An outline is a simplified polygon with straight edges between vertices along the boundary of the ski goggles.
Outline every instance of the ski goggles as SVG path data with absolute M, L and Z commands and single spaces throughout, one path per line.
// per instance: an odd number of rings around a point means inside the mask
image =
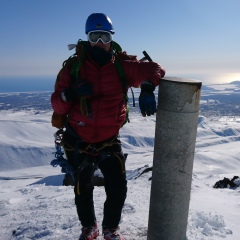
M 104 44 L 106 44 L 112 41 L 112 34 L 106 31 L 92 31 L 88 33 L 88 41 L 92 43 L 97 43 L 101 40 Z

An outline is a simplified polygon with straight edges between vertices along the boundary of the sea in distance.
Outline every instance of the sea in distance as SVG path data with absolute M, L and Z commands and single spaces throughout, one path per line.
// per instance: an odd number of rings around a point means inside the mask
M 57 77 L 0 77 L 0 93 L 9 92 L 25 92 L 44 91 L 49 91 L 53 92 L 54 90 L 54 86 L 56 78 Z
M 0 93 L 13 92 L 21 92 L 48 91 L 53 92 L 54 90 L 54 86 L 56 78 L 56 76 L 48 76 L 41 77 L 43 76 L 25 77 L 6 77 L 0 76 Z M 231 75 L 221 74 L 223 75 L 204 75 L 194 74 L 188 75 L 182 74 L 172 75 L 170 74 L 169 76 L 184 78 L 189 79 L 197 80 L 201 81 L 203 85 L 214 84 L 230 83 L 231 81 L 239 79 L 240 73 L 239 75 L 235 75 L 230 78 Z

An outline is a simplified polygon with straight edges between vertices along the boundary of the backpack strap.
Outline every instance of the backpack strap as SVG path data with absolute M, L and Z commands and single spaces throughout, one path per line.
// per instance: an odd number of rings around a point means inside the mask
M 128 55 L 126 51 L 122 51 L 116 51 L 114 55 L 115 57 L 115 62 L 114 62 L 119 75 L 121 79 L 122 87 L 123 85 L 123 90 L 125 98 L 125 102 L 127 103 L 128 102 L 127 89 L 127 82 L 128 82 L 123 68 L 121 64 L 121 61 L 128 60 L 134 61 L 138 61 L 136 55 Z M 133 107 L 135 107 L 135 99 L 134 94 L 132 88 L 130 88 L 131 90 L 133 102 Z
M 73 84 L 77 81 L 85 78 L 84 69 L 81 71 L 82 66 L 85 61 L 86 49 L 86 47 L 88 43 L 87 41 L 82 41 L 81 38 L 75 46 L 75 53 L 68 58 L 68 59 L 63 62 L 63 68 L 59 71 L 61 72 L 65 67 L 69 67 L 70 69 L 70 74 L 71 84 Z M 80 109 L 81 113 L 85 116 L 92 116 L 92 113 L 91 106 L 89 98 L 82 96 L 80 99 Z
M 122 124 L 124 125 L 127 121 L 128 123 L 130 122 L 129 117 L 129 108 L 128 103 L 127 86 L 127 79 L 123 68 L 120 61 L 119 60 L 115 60 L 114 63 L 115 66 L 121 81 L 124 97 L 124 99 L 127 110 L 126 121 Z M 135 101 L 134 94 L 132 88 L 130 88 L 131 90 L 132 95 L 133 99 L 133 107 L 135 107 Z
M 85 79 L 84 68 L 82 72 L 82 67 L 86 59 L 86 47 L 87 47 L 89 43 L 86 41 L 82 41 L 80 38 L 77 44 L 76 51 L 78 59 L 78 65 L 76 66 L 74 80 Z M 80 100 L 80 109 L 81 113 L 85 116 L 90 116 L 88 117 L 92 118 L 92 111 L 90 99 L 88 97 L 82 96 Z
M 126 103 L 128 102 L 127 89 L 127 79 L 123 68 L 120 62 L 121 61 L 115 60 L 114 63 L 115 66 L 121 81 L 122 89 L 124 94 L 125 102 Z

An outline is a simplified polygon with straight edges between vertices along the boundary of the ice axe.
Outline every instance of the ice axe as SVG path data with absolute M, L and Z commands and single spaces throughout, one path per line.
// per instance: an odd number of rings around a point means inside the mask
M 148 60 L 149 62 L 153 62 L 153 61 L 146 51 L 144 49 L 143 53 L 144 57 L 141 59 L 140 60 L 140 61 L 144 61 Z

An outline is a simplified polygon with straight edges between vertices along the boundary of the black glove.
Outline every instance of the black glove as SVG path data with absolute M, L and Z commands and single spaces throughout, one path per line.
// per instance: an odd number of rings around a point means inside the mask
M 71 102 L 75 99 L 82 96 L 88 96 L 93 94 L 92 86 L 91 83 L 90 83 L 85 80 L 78 80 L 78 81 L 64 91 L 64 96 L 65 94 L 66 100 L 67 102 Z
M 139 105 L 142 116 L 146 117 L 147 114 L 147 116 L 154 115 L 154 112 L 155 114 L 157 110 L 156 106 L 156 102 L 154 93 L 153 93 L 155 89 L 155 85 L 152 83 L 148 81 L 146 81 L 141 84 L 141 92 L 139 98 Z

